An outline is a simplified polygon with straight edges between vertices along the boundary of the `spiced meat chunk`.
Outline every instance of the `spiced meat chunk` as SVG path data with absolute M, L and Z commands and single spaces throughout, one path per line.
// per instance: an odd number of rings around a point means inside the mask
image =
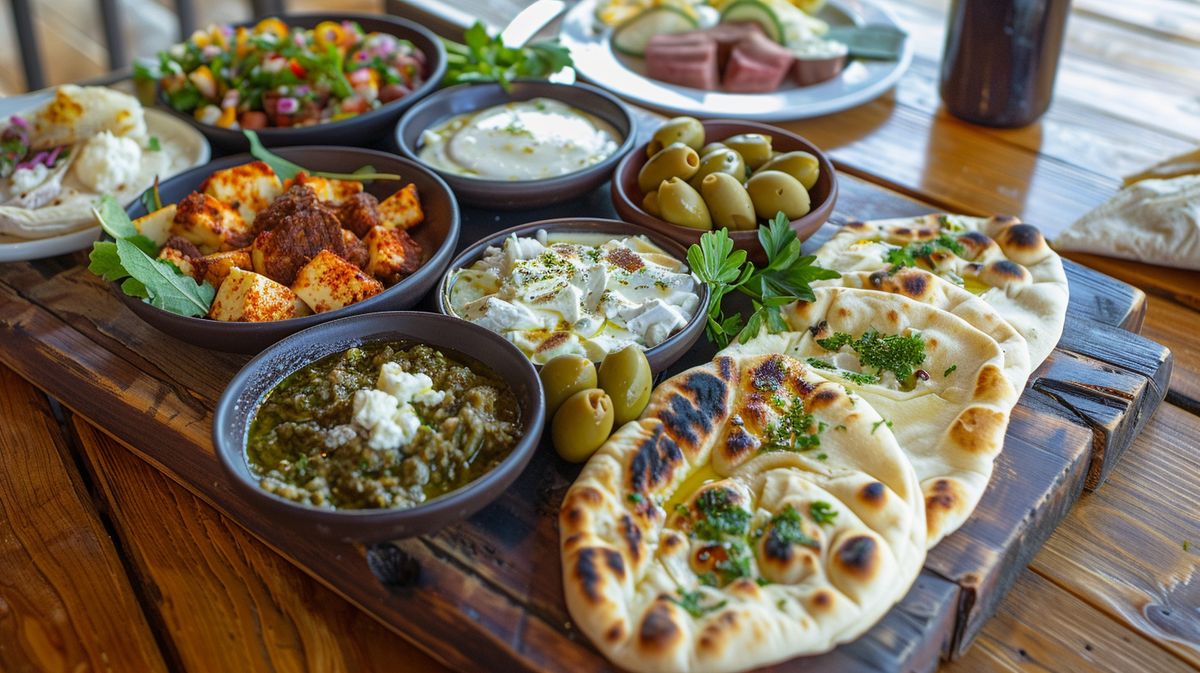
M 322 204 L 311 189 L 303 186 L 293 186 L 258 215 L 254 223 L 262 229 L 253 242 L 252 255 L 254 270 L 284 285 L 291 285 L 300 269 L 322 250 L 327 250 L 346 259 L 347 251 L 341 225 L 333 210 Z
M 381 220 L 378 210 L 378 200 L 371 194 L 363 192 L 355 194 L 343 201 L 337 211 L 337 215 L 343 227 L 351 231 L 360 238 L 365 237 L 372 227 L 381 224 Z

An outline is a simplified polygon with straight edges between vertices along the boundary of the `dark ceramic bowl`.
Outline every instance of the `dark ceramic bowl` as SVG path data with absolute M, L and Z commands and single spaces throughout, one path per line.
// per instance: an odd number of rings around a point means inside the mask
M 402 113 L 438 87 L 446 69 L 446 55 L 440 39 L 424 26 L 402 18 L 386 15 L 343 13 L 335 14 L 317 13 L 284 14 L 277 17 L 290 27 L 312 28 L 323 21 L 356 21 L 367 32 L 387 33 L 409 41 L 425 55 L 425 82 L 408 95 L 367 112 L 348 119 L 301 127 L 260 129 L 256 132 L 264 145 L 273 147 L 303 145 L 369 145 L 386 136 Z M 241 130 L 226 129 L 197 121 L 192 114 L 175 111 L 161 94 L 158 99 L 160 107 L 189 123 L 206 136 L 214 147 L 225 153 L 249 150 L 249 146 Z M 250 27 L 258 22 L 252 21 L 234 25 Z
M 479 207 L 508 210 L 537 208 L 570 200 L 588 192 L 606 181 L 621 158 L 632 149 L 636 138 L 636 122 L 626 106 L 611 94 L 586 84 L 565 85 L 539 81 L 521 81 L 513 84 L 509 93 L 496 84 L 466 84 L 442 90 L 422 101 L 402 118 L 395 131 L 395 142 L 404 155 L 418 162 L 421 133 L 456 115 L 478 111 L 511 102 L 543 97 L 557 100 L 592 114 L 611 124 L 622 137 L 622 142 L 613 154 L 592 166 L 562 176 L 540 180 L 510 181 L 478 179 L 435 169 L 450 185 L 463 203 Z
M 637 235 L 644 236 L 672 256 L 686 264 L 686 249 L 675 241 L 639 226 L 615 220 L 595 218 L 559 218 L 539 221 L 516 226 L 496 233 L 477 242 L 464 250 L 452 261 L 437 290 L 435 298 L 437 308 L 440 313 L 450 316 L 449 295 L 453 285 L 455 272 L 476 262 L 490 245 L 499 247 L 510 235 L 531 236 L 537 231 L 543 229 L 550 233 L 566 233 L 611 234 L 615 237 Z M 698 282 L 699 300 L 697 310 L 684 327 L 660 344 L 644 351 L 652 371 L 656 374 L 666 369 L 689 351 L 703 333 L 706 323 L 705 315 L 709 300 L 708 286 Z
M 217 405 L 213 423 L 213 441 L 221 463 L 239 493 L 277 521 L 303 532 L 349 542 L 372 542 L 426 534 L 466 518 L 499 497 L 521 473 L 536 450 L 545 422 L 542 388 L 536 370 L 516 347 L 485 329 L 457 319 L 431 313 L 409 312 L 383 312 L 340 319 L 294 334 L 252 359 L 229 383 Z M 245 449 L 249 425 L 264 397 L 285 377 L 320 358 L 361 344 L 380 341 L 396 341 L 426 344 L 443 351 L 461 354 L 486 366 L 509 385 L 518 402 L 523 435 L 509 455 L 495 468 L 462 488 L 408 509 L 336 510 L 318 508 L 288 500 L 263 490 L 249 468 Z
M 355 148 L 317 147 L 278 148 L 275 153 L 308 169 L 347 173 L 368 164 L 380 171 L 402 175 L 402 182 L 378 181 L 366 184 L 366 190 L 383 199 L 410 181 L 416 185 L 426 219 L 408 232 L 422 247 L 425 261 L 417 271 L 378 295 L 334 311 L 273 322 L 228 322 L 182 316 L 159 309 L 136 298 L 127 296 L 114 283 L 114 291 L 143 320 L 169 335 L 206 348 L 230 352 L 254 353 L 292 333 L 337 318 L 375 311 L 407 309 L 417 303 L 440 279 L 457 245 L 460 219 L 458 206 L 448 186 L 435 174 L 418 164 L 384 152 Z M 163 203 L 175 203 L 196 189 L 212 172 L 254 160 L 251 156 L 243 154 L 223 158 L 170 179 L 159 185 Z M 145 214 L 143 205 L 137 201 L 127 211 L 133 219 Z
M 715 142 L 741 133 L 761 133 L 773 137 L 773 149 L 783 152 L 800 150 L 809 152 L 817 157 L 820 167 L 820 176 L 810 192 L 811 211 L 790 223 L 802 242 L 816 232 L 832 213 L 838 196 L 837 172 L 828 158 L 817 146 L 799 136 L 776 126 L 747 121 L 725 120 L 703 121 L 707 142 Z M 646 145 L 641 145 L 626 155 L 617 168 L 611 184 L 612 197 L 615 209 L 623 219 L 643 226 L 686 246 L 698 242 L 703 231 L 670 223 L 645 211 L 642 206 L 644 195 L 638 185 L 638 173 L 647 161 Z M 747 250 L 752 258 L 762 262 L 763 252 L 755 230 L 729 232 L 736 248 Z

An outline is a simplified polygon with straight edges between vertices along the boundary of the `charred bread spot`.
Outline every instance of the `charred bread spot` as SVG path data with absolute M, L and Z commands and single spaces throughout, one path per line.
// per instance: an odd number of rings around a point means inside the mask
M 606 564 L 616 577 L 620 579 L 624 578 L 626 571 L 624 560 L 618 551 L 611 549 L 604 550 Z
M 887 320 L 891 323 L 898 323 L 899 319 L 899 315 L 897 311 L 893 309 L 889 309 L 887 316 Z
M 926 227 L 921 228 L 917 229 L 916 234 L 918 240 L 925 240 L 934 238 L 937 234 L 937 233 L 934 229 Z
M 1038 228 L 1028 224 L 1014 224 L 1006 229 L 1000 234 L 1003 247 L 1028 252 L 1039 250 L 1045 245 L 1044 239 Z
M 677 466 L 683 463 L 683 454 L 678 446 L 663 430 L 663 425 L 656 425 L 651 435 L 642 441 L 632 458 L 628 469 L 630 476 L 630 490 L 634 493 L 646 493 L 669 482 Z
M 763 552 L 764 560 L 781 565 L 785 565 L 789 563 L 793 557 L 793 551 L 792 544 L 784 540 L 780 535 L 776 527 L 772 526 L 765 537 L 763 544 Z
M 638 640 L 642 649 L 652 652 L 669 651 L 677 641 L 681 640 L 683 635 L 675 621 L 673 612 L 669 602 L 669 598 L 660 596 L 660 600 L 652 605 L 643 617 L 638 633 Z
M 1029 272 L 1022 266 L 1010 260 L 997 260 L 987 265 L 986 270 L 994 279 L 1015 282 L 1024 280 Z
M 584 511 L 580 508 L 576 507 L 572 507 L 564 511 L 564 515 L 567 522 L 576 525 L 580 523 L 584 516 Z
M 900 277 L 901 294 L 913 298 L 919 298 L 924 296 L 928 288 L 928 281 L 924 273 L 911 272 L 905 273 Z
M 601 602 L 600 585 L 602 581 L 597 563 L 597 555 L 598 549 L 589 547 L 580 550 L 576 558 L 575 571 L 576 578 L 579 582 L 587 599 L 592 603 L 597 604 Z
M 683 540 L 679 535 L 672 533 L 665 535 L 662 541 L 662 548 L 669 553 L 682 544 Z
M 718 376 L 725 381 L 731 381 L 734 376 L 734 367 L 733 358 L 726 356 L 717 357 L 714 362 L 718 370 Z
M 617 622 L 608 629 L 605 634 L 605 639 L 612 644 L 620 641 L 624 638 L 624 626 L 623 622 Z
M 958 235 L 957 240 L 964 250 L 964 257 L 968 259 L 975 259 L 981 254 L 994 244 L 991 238 L 979 231 L 968 231 Z
M 875 572 L 880 563 L 879 554 L 879 547 L 874 538 L 864 535 L 856 535 L 848 538 L 841 544 L 835 555 L 835 561 L 848 575 L 862 579 L 870 578 Z
M 719 650 L 723 639 L 723 634 L 736 628 L 738 619 L 735 610 L 725 610 L 704 627 L 698 640 L 699 649 L 703 651 L 715 649 Z
M 880 482 L 876 481 L 864 485 L 860 490 L 860 498 L 862 502 L 872 506 L 878 506 L 882 505 L 885 499 L 885 486 Z
M 726 455 L 732 460 L 736 459 L 753 452 L 759 447 L 759 441 L 753 436 L 740 427 L 736 427 L 729 433 L 726 443 Z
M 876 289 L 882 289 L 889 276 L 888 271 L 884 270 L 880 270 L 872 273 L 868 277 L 868 281 L 871 286 Z
M 839 317 L 845 318 L 849 318 L 851 314 L 849 310 L 844 307 L 839 307 L 837 313 Z
M 598 490 L 589 486 L 582 486 L 574 491 L 575 497 L 583 500 L 592 505 L 600 505 L 603 501 L 603 494 Z
M 807 407 L 810 412 L 825 407 L 833 405 L 841 396 L 839 389 L 829 386 L 823 386 L 808 400 Z
M 989 363 L 982 368 L 977 376 L 974 393 L 974 401 L 979 402 L 985 402 L 1000 401 L 1007 397 L 1011 390 L 1010 383 L 998 367 Z
M 797 395 L 804 397 L 809 396 L 816 387 L 805 378 L 803 368 L 797 368 L 788 379 L 788 386 L 791 391 Z
M 818 323 L 813 324 L 809 326 L 808 330 L 813 337 L 814 338 L 821 338 L 829 332 L 829 326 L 827 321 L 823 320 Z
M 699 574 L 716 571 L 718 564 L 723 564 L 727 562 L 729 558 L 728 552 L 725 547 L 720 544 L 706 544 L 699 547 L 693 552 L 691 562 L 692 568 Z
M 674 436 L 681 439 L 694 448 L 701 442 L 697 429 L 706 433 L 711 431 L 714 421 L 719 422 L 727 413 L 725 396 L 728 390 L 727 384 L 715 376 L 704 372 L 697 372 L 687 375 L 682 387 L 691 399 L 679 393 L 672 396 L 669 403 L 669 408 L 661 413 L 662 420 L 668 431 Z
M 830 608 L 833 603 L 833 595 L 827 589 L 819 589 L 812 594 L 809 600 L 813 608 L 813 612 L 821 612 Z
M 972 406 L 963 411 L 955 420 L 949 431 L 951 440 L 964 451 L 971 453 L 993 453 L 999 450 L 1001 442 L 998 440 L 1006 425 L 1006 414 L 981 406 Z
M 768 421 L 768 406 L 760 393 L 752 393 L 747 395 L 741 407 L 742 415 L 744 416 L 743 421 L 748 418 L 753 426 L 760 427 L 765 426 Z
M 897 227 L 892 230 L 892 234 L 898 237 L 910 237 L 913 233 L 911 229 L 907 227 Z
M 926 505 L 928 528 L 931 532 L 936 529 L 935 523 L 941 520 L 945 514 L 957 510 L 959 501 L 957 490 L 948 479 L 938 479 L 931 486 L 926 496 Z
M 851 230 L 865 229 L 869 228 L 867 224 L 863 221 L 859 220 L 852 220 L 843 225 L 843 228 Z
M 773 391 L 778 390 L 787 374 L 787 367 L 782 357 L 774 356 L 768 358 L 751 371 L 751 381 L 755 390 L 764 391 Z
M 757 597 L 761 592 L 757 584 L 752 580 L 748 578 L 739 578 L 729 585 L 727 589 L 731 594 L 753 598 Z
M 636 564 L 640 558 L 642 538 L 642 531 L 636 524 L 630 515 L 626 514 L 622 516 L 622 536 L 626 543 L 630 553 L 631 560 Z
M 568 550 L 572 549 L 580 544 L 584 538 L 583 533 L 574 533 L 563 539 L 562 545 L 564 550 Z

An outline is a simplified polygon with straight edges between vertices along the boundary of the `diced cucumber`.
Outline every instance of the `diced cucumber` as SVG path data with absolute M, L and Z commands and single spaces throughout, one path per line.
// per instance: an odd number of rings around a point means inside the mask
M 680 33 L 696 29 L 698 25 L 697 20 L 679 8 L 671 6 L 660 6 L 647 9 L 616 27 L 612 38 L 614 47 L 618 52 L 628 55 L 638 57 L 644 56 L 646 45 L 655 35 Z

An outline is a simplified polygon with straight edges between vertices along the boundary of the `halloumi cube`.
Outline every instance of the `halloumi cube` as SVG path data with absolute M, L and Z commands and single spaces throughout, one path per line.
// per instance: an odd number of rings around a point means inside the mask
M 208 282 L 215 287 L 219 288 L 232 269 L 253 270 L 249 248 L 231 251 L 219 252 L 204 256 L 195 264 L 198 274 L 202 280 Z
M 237 268 L 232 268 L 220 286 L 209 311 L 209 317 L 218 320 L 236 322 L 261 322 L 287 319 L 312 313 L 291 289 L 264 276 Z
M 158 258 L 171 262 L 185 275 L 189 276 L 196 277 L 196 270 L 191 260 L 178 249 L 170 247 L 164 247 L 159 251 Z
M 355 194 L 363 191 L 363 183 L 359 181 L 332 179 L 311 175 L 301 172 L 293 179 L 284 184 L 285 191 L 295 184 L 309 186 L 316 194 L 320 201 L 338 204 Z
M 353 264 L 327 250 L 322 250 L 300 269 L 291 289 L 316 313 L 338 309 L 378 294 L 385 289 L 381 282 L 369 276 Z
M 251 242 L 253 230 L 243 219 L 237 211 L 210 195 L 198 192 L 193 192 L 178 203 L 174 219 L 168 234 L 179 236 L 193 243 L 204 254 L 243 248 Z
M 414 259 L 413 248 L 404 244 L 402 237 L 407 237 L 407 233 L 390 229 L 384 226 L 376 226 L 371 228 L 363 241 L 366 245 L 368 253 L 367 273 L 383 281 L 392 283 L 413 272 L 420 264 L 419 259 Z
M 258 212 L 264 209 L 283 192 L 283 186 L 275 172 L 264 161 L 255 161 L 216 171 L 209 176 L 200 187 L 200 191 L 236 209 L 247 224 L 252 224 Z
M 382 225 L 391 228 L 402 230 L 406 230 L 424 221 L 424 215 L 415 184 L 410 183 L 390 196 L 378 205 L 378 211 Z
M 156 245 L 161 246 L 166 242 L 170 235 L 170 229 L 173 223 L 177 208 L 176 204 L 170 204 L 134 220 L 133 224 L 140 234 L 145 236 L 154 241 Z

